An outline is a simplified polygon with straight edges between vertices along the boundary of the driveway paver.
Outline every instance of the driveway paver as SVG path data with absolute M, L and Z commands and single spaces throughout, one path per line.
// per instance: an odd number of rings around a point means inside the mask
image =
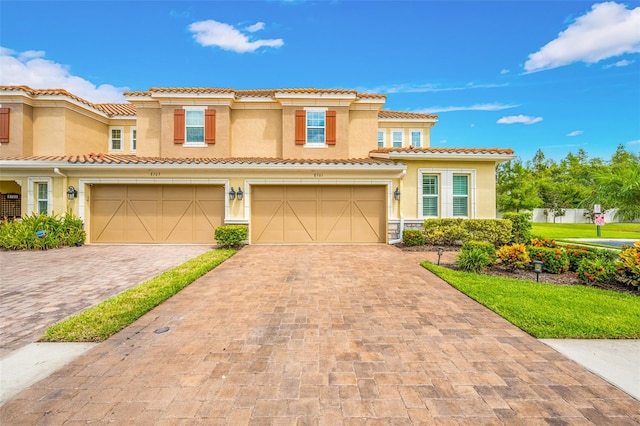
M 205 245 L 88 245 L 77 248 L 68 247 L 43 251 L 0 251 L 0 357 L 40 338 L 49 326 L 138 284 L 214 247 Z
M 638 424 L 640 418 L 639 402 L 460 293 L 418 265 L 415 257 L 390 246 L 250 246 L 121 332 L 47 378 L 25 390 L 0 408 L 0 422 L 8 424 L 58 424 L 95 421 L 134 424 L 339 424 Z

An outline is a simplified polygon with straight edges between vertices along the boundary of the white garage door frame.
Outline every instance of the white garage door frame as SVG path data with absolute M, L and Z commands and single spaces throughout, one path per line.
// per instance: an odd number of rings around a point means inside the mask
M 381 180 L 374 179 L 370 180 L 341 179 L 331 180 L 305 179 L 294 180 L 280 179 L 246 179 L 244 185 L 243 192 L 245 193 L 244 220 L 248 222 L 251 215 L 251 187 L 254 186 L 386 186 L 387 214 L 387 227 L 393 215 L 394 200 L 393 195 L 393 181 L 389 179 Z M 252 227 L 249 225 L 249 241 L 252 241 Z

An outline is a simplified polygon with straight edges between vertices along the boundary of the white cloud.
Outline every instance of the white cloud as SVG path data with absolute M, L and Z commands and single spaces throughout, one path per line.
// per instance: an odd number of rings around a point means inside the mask
M 447 142 L 447 140 L 445 139 L 443 139 L 438 142 L 441 144 L 446 144 Z
M 496 122 L 499 124 L 523 124 L 528 125 L 536 123 L 541 121 L 544 119 L 541 117 L 537 117 L 525 116 L 521 114 L 516 116 L 506 116 L 501 118 Z
M 189 26 L 189 30 L 193 33 L 193 37 L 201 46 L 214 46 L 222 49 L 239 53 L 253 52 L 262 47 L 280 48 L 284 43 L 282 39 L 269 39 L 255 40 L 251 41 L 249 37 L 230 25 L 213 20 L 206 20 L 193 23 Z M 259 22 L 247 28 L 247 31 L 253 32 L 264 28 L 264 24 Z
M 357 90 L 361 92 L 372 93 L 382 93 L 386 94 L 401 93 L 422 93 L 435 92 L 458 91 L 473 89 L 478 89 L 504 87 L 508 86 L 508 84 L 483 84 L 467 83 L 469 84 L 446 87 L 436 84 L 407 84 L 385 85 L 372 88 L 358 88 Z
M 615 67 L 623 67 L 628 66 L 636 62 L 634 61 L 636 60 L 628 60 L 624 59 L 616 62 L 612 64 L 605 65 L 603 68 L 607 69 Z
M 27 51 L 19 53 L 7 48 L 0 47 L 0 85 L 24 85 L 34 88 L 61 88 L 88 101 L 96 103 L 118 103 L 127 102 L 122 93 L 129 87 L 117 87 L 107 84 L 98 86 L 83 78 L 72 74 L 69 66 L 60 64 L 44 58 L 46 53 L 42 51 Z
M 513 105 L 494 103 L 489 103 L 485 104 L 478 104 L 466 106 L 442 106 L 430 107 L 419 110 L 414 112 L 425 113 L 451 112 L 458 111 L 496 111 L 508 109 L 517 107 L 520 105 Z
M 629 145 L 640 145 L 640 139 L 636 140 L 633 140 L 626 143 Z
M 571 137 L 573 137 L 581 135 L 584 133 L 582 130 L 576 130 L 567 134 L 566 136 Z
M 257 22 L 257 23 L 247 27 L 245 29 L 250 32 L 255 32 L 264 29 L 265 25 L 263 22 Z
M 500 72 L 500 74 L 505 75 L 503 74 L 507 74 L 511 71 L 507 69 L 502 69 Z
M 625 5 L 612 2 L 606 2 L 593 5 L 591 11 L 579 17 L 563 31 L 559 33 L 558 37 L 545 45 L 539 51 L 529 55 L 528 59 L 524 66 L 526 72 L 534 72 L 556 68 L 580 61 L 589 64 L 596 63 L 604 59 L 619 56 L 624 54 L 640 52 L 640 6 L 633 9 L 627 9 Z

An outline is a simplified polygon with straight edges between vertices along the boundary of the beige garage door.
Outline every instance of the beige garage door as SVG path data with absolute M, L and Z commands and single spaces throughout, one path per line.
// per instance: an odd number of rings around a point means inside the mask
M 384 186 L 253 186 L 251 192 L 251 238 L 253 243 L 310 243 L 317 242 L 340 243 L 359 243 L 386 242 L 386 199 Z
M 224 188 L 213 186 L 155 185 L 96 185 L 92 186 L 90 204 L 91 242 L 101 243 L 214 243 L 213 228 L 224 224 Z

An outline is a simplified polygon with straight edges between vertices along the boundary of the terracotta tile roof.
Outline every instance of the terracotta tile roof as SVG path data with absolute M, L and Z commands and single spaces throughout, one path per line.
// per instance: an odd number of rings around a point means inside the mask
M 122 93 L 125 96 L 151 96 L 151 92 L 149 91 L 127 91 Z
M 210 94 L 234 94 L 237 98 L 246 97 L 254 97 L 273 98 L 279 93 L 292 93 L 299 94 L 303 93 L 314 94 L 352 94 L 360 98 L 379 98 L 386 99 L 386 95 L 366 93 L 359 93 L 355 90 L 349 89 L 331 89 L 309 88 L 294 88 L 262 89 L 237 90 L 229 88 L 202 88 L 186 87 L 178 88 L 156 88 L 152 87 L 147 91 L 136 91 L 124 92 L 124 96 L 151 96 L 155 93 Z
M 95 104 L 95 107 L 108 114 L 108 115 L 129 116 L 136 116 L 136 108 L 133 104 L 128 104 L 102 103 L 104 104 Z
M 26 86 L 0 86 L 0 92 L 13 91 L 21 91 L 33 97 L 42 96 L 65 96 L 83 104 L 98 110 L 108 115 L 136 115 L 135 106 L 126 103 L 120 104 L 107 103 L 103 104 L 95 104 L 90 102 L 63 89 L 36 89 Z
M 211 158 L 207 157 L 193 158 L 140 157 L 133 155 L 123 155 L 95 153 L 80 155 L 50 156 L 0 157 L 0 161 L 26 161 L 59 162 L 73 164 L 164 164 L 168 165 L 197 164 L 225 165 L 347 165 L 381 166 L 396 164 L 389 160 L 370 158 L 338 159 L 286 159 L 259 157 L 227 158 Z
M 394 111 L 386 110 L 382 110 L 378 112 L 378 117 L 382 119 L 437 119 L 438 117 L 437 115 L 421 113 L 407 112 Z
M 435 148 L 431 147 L 427 148 L 414 148 L 416 147 L 399 148 L 385 147 L 370 151 L 370 154 L 386 154 L 390 153 L 401 154 L 426 154 L 430 153 L 437 154 L 491 154 L 510 155 L 515 152 L 509 148 Z
M 149 89 L 149 92 L 154 93 L 200 93 L 204 94 L 215 93 L 234 93 L 236 90 L 229 88 L 195 88 L 191 87 L 175 88 L 155 88 L 153 87 Z

